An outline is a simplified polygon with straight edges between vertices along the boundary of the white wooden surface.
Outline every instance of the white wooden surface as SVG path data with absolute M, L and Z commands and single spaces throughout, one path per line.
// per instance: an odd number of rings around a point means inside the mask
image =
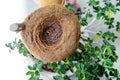
M 31 60 L 22 56 L 23 55 L 19 55 L 15 50 L 13 53 L 9 53 L 8 49 L 5 47 L 5 43 L 7 43 L 13 40 L 14 40 L 15 37 L 19 37 L 19 35 L 14 33 L 10 31 L 9 30 L 9 25 L 16 22 L 22 22 L 27 15 L 38 7 L 32 0 L 2 0 L 0 3 L 0 28 L 1 26 L 0 33 L 0 80 L 28 80 L 28 76 L 25 75 L 27 70 L 27 65 L 30 64 L 31 64 Z M 103 27 L 105 27 L 102 22 L 97 21 L 95 20 L 95 21 L 91 23 L 87 29 L 91 31 L 107 30 Z M 117 47 L 117 53 L 119 56 L 120 57 L 120 34 L 115 33 L 117 34 L 119 38 L 115 43 L 116 47 Z M 85 2 L 88 0 L 78 0 L 79 3 L 82 8 L 85 6 L 87 6 Z M 120 66 L 119 61 L 120 63 L 120 58 L 119 58 L 116 64 L 115 63 L 115 67 L 119 69 L 120 72 Z M 120 21 L 119 13 L 116 17 L 115 15 L 116 18 Z M 90 21 L 94 20 L 94 18 L 90 20 L 88 21 Z M 93 34 L 89 33 L 90 36 Z M 52 80 L 50 79 L 45 79 L 48 80 Z M 114 32 L 114 28 L 112 31 Z M 104 80 L 103 78 L 102 80 Z

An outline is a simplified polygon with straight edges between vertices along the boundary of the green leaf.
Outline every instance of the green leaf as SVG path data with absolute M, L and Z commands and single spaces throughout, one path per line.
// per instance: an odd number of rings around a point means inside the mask
M 106 59 L 106 65 L 110 67 L 114 66 L 113 65 L 113 61 L 112 63 L 111 59 Z
M 120 32 L 120 22 L 117 22 L 116 26 L 116 30 L 119 34 Z
M 35 80 L 35 78 L 34 77 L 30 77 L 29 80 Z
M 119 75 L 119 74 L 118 70 L 113 68 L 109 68 L 110 72 L 109 71 L 110 76 L 118 77 Z
M 70 76 L 65 75 L 64 78 L 64 80 L 72 80 L 68 77 Z
M 90 0 L 89 2 L 89 6 L 97 7 L 99 3 L 99 1 L 94 0 Z
M 95 49 L 95 54 L 98 55 L 102 52 L 101 51 L 100 48 L 96 46 Z
M 83 78 L 83 74 L 80 73 L 82 72 L 76 71 L 74 75 L 75 76 L 75 80 L 79 80 Z
M 32 76 L 30 77 L 34 76 L 34 72 L 33 71 L 29 71 L 25 74 L 28 75 Z
M 113 17 L 105 16 L 105 20 L 104 24 L 108 25 L 108 29 L 114 28 L 114 24 L 113 23 L 115 22 Z
M 33 70 L 33 67 L 32 66 L 28 66 L 29 71 L 30 70 Z
M 28 75 L 32 75 L 33 72 L 29 71 L 25 74 Z
M 117 37 L 113 32 L 107 31 L 104 33 L 100 31 L 100 32 L 94 35 L 94 38 L 101 38 L 102 37 L 104 39 L 109 40 L 113 42 L 117 39 Z
M 86 18 L 91 18 L 93 15 L 89 12 L 87 12 L 86 16 L 85 14 Z
M 72 68 L 70 68 L 70 70 L 73 74 L 74 73 L 74 69 Z
M 61 76 L 54 76 L 54 78 L 53 76 L 54 80 L 63 80 L 65 79 Z
M 65 6 L 66 8 L 72 11 L 74 11 L 75 8 L 74 5 L 73 5 L 69 3 L 66 5 Z
M 29 53 L 27 49 L 24 45 L 20 39 L 16 39 L 15 37 L 15 40 L 7 44 L 4 45 L 9 48 L 11 49 L 9 50 L 13 50 L 17 49 L 19 53 L 23 55 L 24 56 L 28 56 Z
M 118 0 L 117 4 L 116 5 L 117 7 L 120 6 L 120 1 Z
M 56 68 L 57 67 L 57 63 L 54 62 L 49 65 L 53 68 Z
M 98 13 L 96 17 L 98 21 L 102 16 L 102 15 Z
M 97 39 L 102 37 L 101 34 L 98 33 L 94 35 L 94 39 L 95 37 Z
M 8 48 L 10 48 L 10 50 L 14 50 L 16 46 L 16 45 L 12 43 L 9 43 L 4 45 Z
M 35 75 L 38 75 L 39 73 L 40 72 L 36 70 L 35 73 Z
M 79 16 L 78 15 L 78 20 L 81 25 L 84 26 L 88 25 L 87 19 L 83 17 Z
M 102 37 L 105 39 L 110 40 L 113 42 L 117 39 L 117 35 L 116 37 L 115 34 L 109 31 L 108 31 L 104 33 L 103 33 Z
M 36 70 L 37 66 L 37 64 L 34 64 L 33 66 L 33 70 Z

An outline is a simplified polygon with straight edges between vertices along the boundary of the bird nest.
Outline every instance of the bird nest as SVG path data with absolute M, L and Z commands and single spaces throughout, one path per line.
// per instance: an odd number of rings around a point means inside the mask
M 81 31 L 80 33 L 80 28 L 79 23 L 77 18 L 73 12 L 61 6 L 57 5 L 49 5 L 38 9 L 29 15 L 22 24 L 26 25 L 25 30 L 23 30 L 21 31 L 22 39 L 27 48 L 33 56 L 37 58 L 38 59 L 48 62 L 53 62 L 65 59 L 67 56 L 71 55 L 74 50 L 76 50 L 79 42 Z

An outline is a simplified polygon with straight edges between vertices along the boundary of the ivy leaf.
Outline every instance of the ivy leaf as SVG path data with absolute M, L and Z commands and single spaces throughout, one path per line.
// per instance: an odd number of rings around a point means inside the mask
M 118 70 L 113 68 L 109 68 L 110 72 L 109 71 L 110 76 L 118 77 L 119 75 L 119 71 Z
M 78 48 L 83 51 L 85 51 L 85 46 L 81 43 L 79 43 Z
M 101 48 L 103 49 L 103 54 L 105 49 L 106 51 L 105 55 L 111 56 L 112 54 L 113 56 L 113 52 L 114 53 L 116 49 L 115 46 L 110 44 L 107 40 L 103 40 L 104 43 Z
M 32 66 L 28 66 L 29 71 L 30 70 L 33 70 L 33 67 Z
M 115 34 L 109 31 L 108 31 L 104 33 L 103 33 L 102 37 L 105 39 L 110 40 L 113 42 L 115 41 L 116 38 L 117 40 L 117 36 L 115 36 Z
M 116 27 L 116 32 L 117 30 L 120 34 L 120 22 L 117 22 Z
M 93 15 L 89 12 L 87 12 L 86 16 L 85 14 L 86 18 L 91 18 Z
M 35 75 L 38 75 L 39 73 L 39 71 L 37 69 L 35 72 Z
M 114 24 L 114 18 L 110 18 L 107 16 L 105 16 L 105 22 L 103 22 L 107 25 L 108 25 L 109 30 L 110 28 L 114 28 L 113 22 Z
M 99 1 L 94 0 L 90 0 L 89 2 L 89 6 L 97 7 L 99 3 Z
M 43 62 L 33 57 L 34 62 L 35 62 L 32 66 L 28 66 L 29 71 L 25 74 L 27 75 L 31 75 L 30 76 L 29 80 L 40 80 L 39 77 L 39 73 L 42 72 L 42 68 Z
M 117 78 L 117 80 L 120 80 L 120 75 L 118 75 Z
M 17 49 L 19 54 L 22 54 L 24 56 L 28 56 L 29 54 L 29 52 L 25 46 L 19 38 L 17 41 L 16 37 L 14 41 L 4 45 L 9 48 L 11 49 L 9 50 L 13 50 Z
M 84 26 L 88 25 L 87 19 L 85 18 L 80 17 L 82 16 L 78 16 L 78 20 L 81 25 Z
M 76 80 L 82 80 L 83 76 L 84 75 L 80 72 L 78 71 L 77 70 L 74 74 Z
M 54 79 L 55 80 L 72 80 L 66 75 L 62 76 L 58 75 L 53 77 Z
M 53 76 L 54 80 L 63 80 L 65 79 L 61 76 L 54 76 L 54 78 Z
M 29 80 L 35 80 L 35 78 L 34 77 L 30 77 Z
M 98 21 L 102 16 L 102 14 L 97 14 L 97 16 L 96 17 Z
M 109 31 L 107 31 L 104 33 L 103 34 L 101 30 L 100 32 L 94 35 L 94 38 L 97 38 L 95 39 L 103 37 L 101 38 L 108 40 L 109 40 L 113 42 L 117 39 L 117 36 L 113 33 Z
M 113 62 L 109 59 L 105 59 L 102 64 L 104 67 L 108 67 L 106 66 L 112 67 L 113 66 Z
M 98 55 L 102 52 L 101 51 L 100 48 L 96 46 L 95 49 L 95 54 Z
M 115 14 L 116 14 L 116 10 L 117 11 L 115 6 L 110 2 L 108 7 L 109 7 L 110 10 Z
M 28 75 L 34 76 L 33 75 L 35 74 L 31 71 L 29 71 L 25 74 Z
M 102 37 L 103 36 L 99 33 L 98 33 L 94 35 L 94 39 L 95 37 L 97 39 Z
M 64 80 L 71 80 L 66 74 L 64 77 Z
M 102 8 L 98 6 L 99 7 L 93 7 L 95 11 L 93 11 L 97 13 L 96 17 L 97 19 L 98 20 L 105 15 L 105 8 Z
M 57 63 L 54 62 L 50 64 L 50 67 L 55 68 L 57 67 Z
M 75 8 L 74 5 L 73 5 L 69 3 L 66 5 L 65 6 L 66 8 L 72 11 L 74 11 Z
M 12 50 L 14 50 L 14 48 L 12 44 L 13 43 L 9 43 L 4 45 Z
M 117 7 L 120 6 L 120 0 L 116 0 L 118 1 L 116 5 Z

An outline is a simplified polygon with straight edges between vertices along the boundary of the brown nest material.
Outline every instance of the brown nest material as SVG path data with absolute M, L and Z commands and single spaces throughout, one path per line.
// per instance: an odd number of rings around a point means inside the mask
M 53 62 L 65 59 L 67 56 L 71 55 L 74 50 L 76 50 L 77 47 L 79 42 L 80 36 L 80 26 L 77 18 L 73 12 L 61 6 L 57 5 L 50 5 L 38 9 L 32 13 L 27 17 L 23 23 L 26 26 L 24 31 L 23 29 L 21 33 L 22 37 L 22 38 L 27 48 L 33 56 L 37 58 L 38 59 L 48 62 Z

